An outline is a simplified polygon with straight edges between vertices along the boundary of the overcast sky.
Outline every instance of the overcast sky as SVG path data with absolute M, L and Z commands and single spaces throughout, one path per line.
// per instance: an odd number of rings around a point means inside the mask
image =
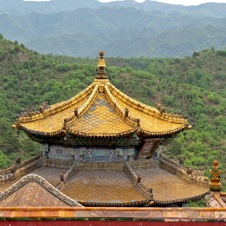
M 222 3 L 226 3 L 226 0 L 154 0 L 156 1 L 165 3 L 174 4 L 179 4 L 188 6 L 189 5 L 199 5 L 203 3 L 212 2 Z M 99 0 L 97 1 L 104 2 L 119 1 L 121 0 Z M 50 0 L 23 0 L 26 1 L 52 1 Z M 135 0 L 135 1 L 139 2 L 143 2 L 146 0 Z
M 202 0 L 157 0 L 158 2 L 162 2 L 171 4 L 175 4 L 190 5 L 197 5 L 208 2 L 215 2 L 222 3 L 226 3 L 226 0 L 208 0 L 210 1 Z M 113 0 L 98 0 L 102 2 L 108 2 Z M 142 2 L 145 0 L 135 0 L 138 2 Z

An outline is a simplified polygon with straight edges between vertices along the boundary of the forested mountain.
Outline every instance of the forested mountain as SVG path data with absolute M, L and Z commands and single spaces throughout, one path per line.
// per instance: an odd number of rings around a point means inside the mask
M 191 55 L 195 51 L 200 51 L 213 46 L 217 49 L 225 49 L 226 45 L 226 4 L 213 3 L 205 4 L 198 6 L 187 7 L 180 5 L 171 5 L 147 0 L 142 3 L 138 3 L 133 0 L 129 0 L 106 3 L 101 3 L 96 0 L 54 0 L 43 2 L 34 2 L 19 0 L 0 0 L 0 32 L 8 39 L 22 43 L 29 48 L 41 53 L 45 53 L 61 54 L 80 57 L 95 57 L 99 49 L 105 49 L 112 57 L 181 57 Z
M 155 106 L 156 101 L 167 107 L 167 112 L 180 113 L 184 116 L 188 116 L 193 129 L 179 134 L 165 149 L 167 155 L 189 167 L 208 170 L 215 158 L 220 161 L 221 167 L 226 168 L 226 89 L 226 51 L 220 51 L 213 48 L 200 52 L 194 52 L 191 57 L 167 59 L 153 58 L 131 58 L 127 59 L 117 58 L 107 58 L 108 68 L 108 75 L 112 83 L 126 94 L 149 105 Z M 15 120 L 17 114 L 26 109 L 36 110 L 43 101 L 53 104 L 67 99 L 80 92 L 92 82 L 95 76 L 97 59 L 85 59 L 62 56 L 42 55 L 36 53 L 15 42 L 11 42 L 0 36 L 0 129 L 1 133 L 0 140 L 0 168 L 9 165 L 19 156 L 26 158 L 37 153 L 38 145 L 30 140 L 22 133 L 17 134 L 11 127 Z M 106 56 L 110 55 L 106 52 Z

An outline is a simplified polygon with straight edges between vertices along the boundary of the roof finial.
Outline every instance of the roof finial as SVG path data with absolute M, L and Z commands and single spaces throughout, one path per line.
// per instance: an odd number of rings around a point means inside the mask
M 100 59 L 103 59 L 104 53 L 104 51 L 102 49 L 99 53 L 100 57 Z
M 104 57 L 104 52 L 102 49 L 99 53 L 100 57 L 99 58 L 97 68 L 98 66 L 97 70 L 98 74 L 96 78 L 100 79 L 104 79 L 108 77 L 105 75 L 106 71 L 106 66 L 105 61 L 103 55 Z
M 209 184 L 209 187 L 211 191 L 221 191 L 222 187 L 221 183 L 220 182 L 220 175 L 222 172 L 223 171 L 219 170 L 218 165 L 218 161 L 216 160 L 214 160 L 213 165 L 211 171 L 210 169 L 211 176 Z

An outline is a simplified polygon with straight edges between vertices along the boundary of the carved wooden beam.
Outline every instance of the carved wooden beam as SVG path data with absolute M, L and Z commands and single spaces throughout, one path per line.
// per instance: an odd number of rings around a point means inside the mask
M 164 140 L 164 138 L 151 138 L 149 139 L 144 139 L 144 143 L 141 148 L 137 156 L 136 155 L 136 159 L 140 158 L 141 157 L 151 157 L 153 153 L 153 150 L 160 141 Z

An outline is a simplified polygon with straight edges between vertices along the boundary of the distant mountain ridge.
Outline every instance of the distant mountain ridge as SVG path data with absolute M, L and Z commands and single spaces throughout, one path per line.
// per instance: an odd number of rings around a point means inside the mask
M 181 12 L 186 14 L 199 16 L 202 17 L 215 17 L 220 18 L 225 17 L 226 3 L 209 3 L 203 4 L 196 6 L 188 6 L 168 4 L 154 1 L 155 0 L 147 0 L 141 3 L 139 3 L 134 0 L 129 0 L 117 1 L 106 3 L 99 2 L 98 0 L 59 0 L 41 1 L 39 2 L 35 1 L 13 0 L 0 0 L 0 14 L 21 14 L 23 15 L 33 13 L 43 14 L 58 13 L 64 11 L 73 11 L 82 8 L 88 8 L 97 9 L 103 7 L 108 7 L 112 8 L 116 7 L 131 8 L 139 9 L 147 11 L 155 11 L 155 10 L 163 12 Z
M 147 0 L 143 3 L 139 3 L 133 0 L 129 0 L 107 3 L 102 3 L 95 0 L 53 0 L 45 2 L 32 2 L 20 0 L 0 0 L 0 33 L 8 39 L 22 43 L 28 47 L 41 53 L 46 53 L 61 54 L 82 57 L 95 57 L 98 50 L 103 49 L 107 52 L 109 56 L 119 57 L 137 57 L 141 56 L 156 57 L 179 57 L 190 55 L 195 51 L 199 51 L 213 46 L 217 49 L 224 49 L 226 46 L 226 4 L 222 4 L 212 3 L 189 7 L 178 5 L 171 5 Z

